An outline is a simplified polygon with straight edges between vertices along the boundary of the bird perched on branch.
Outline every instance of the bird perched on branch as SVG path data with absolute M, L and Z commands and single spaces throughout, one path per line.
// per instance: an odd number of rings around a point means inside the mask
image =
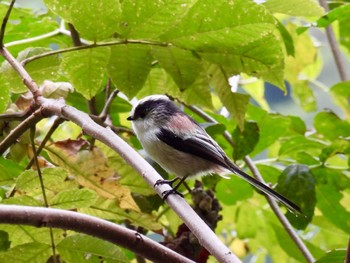
M 292 202 L 267 186 L 242 171 L 230 160 L 222 149 L 206 132 L 196 121 L 182 111 L 167 97 L 163 95 L 153 95 L 141 99 L 133 108 L 130 115 L 127 119 L 132 121 L 132 127 L 145 151 L 149 154 L 150 157 L 168 172 L 177 176 L 174 180 L 163 180 L 157 181 L 156 185 L 163 184 L 168 184 L 172 186 L 175 181 L 180 180 L 178 184 L 171 190 L 163 192 L 163 198 L 166 199 L 169 194 L 176 193 L 179 186 L 183 183 L 186 178 L 214 173 L 226 177 L 225 175 L 234 173 L 264 193 L 274 198 L 283 204 L 290 210 L 294 212 L 300 212 L 300 208 Z

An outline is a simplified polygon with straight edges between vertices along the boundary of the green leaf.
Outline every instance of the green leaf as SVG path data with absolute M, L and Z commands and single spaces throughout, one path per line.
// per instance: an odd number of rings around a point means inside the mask
M 333 141 L 332 144 L 324 148 L 320 156 L 320 161 L 324 163 L 328 160 L 327 159 L 339 154 L 344 154 L 348 155 L 348 159 L 350 155 L 350 140 L 348 139 L 337 139 Z
M 301 135 L 297 135 L 295 136 L 286 138 L 286 139 L 281 145 L 278 155 L 280 156 L 291 157 L 291 156 L 295 158 L 296 154 L 297 154 L 301 152 L 306 152 L 316 154 L 314 155 L 319 154 L 324 145 L 318 141 Z
M 278 184 L 275 190 L 292 201 L 299 205 L 304 216 L 298 217 L 294 214 L 289 211 L 287 212 L 286 216 L 293 226 L 299 229 L 303 229 L 311 222 L 315 207 L 316 202 L 315 185 L 315 180 L 313 176 L 310 172 L 308 166 L 304 165 L 294 165 L 294 164 L 287 167 L 279 177 Z
M 340 38 L 339 36 L 340 44 L 347 48 L 348 53 L 350 50 L 350 38 L 349 34 L 350 30 L 350 19 L 349 17 L 344 19 L 343 18 L 340 22 L 339 20 L 339 30 Z
M 152 68 L 148 75 L 148 76 L 142 88 L 137 94 L 137 98 L 142 98 L 149 95 L 158 94 L 166 94 L 172 97 L 179 98 L 181 98 L 181 92 L 180 92 L 178 87 L 171 76 L 162 68 L 156 67 L 157 68 Z
M 182 18 L 186 15 L 188 11 L 196 1 L 190 0 L 163 0 L 159 1 L 147 0 L 140 1 L 126 0 L 122 2 L 122 11 L 123 9 L 122 18 L 123 36 L 130 38 L 149 39 L 156 38 L 163 33 L 180 22 Z
M 102 87 L 101 86 L 104 79 L 110 53 L 109 47 L 101 47 L 97 48 L 92 48 L 63 54 L 63 59 L 61 69 L 68 77 L 68 78 L 76 90 L 83 95 L 86 99 L 90 99 L 96 95 L 100 91 Z
M 44 0 L 46 6 L 54 13 L 60 16 L 65 19 L 65 20 L 70 21 L 71 15 L 71 6 L 73 2 L 74 4 L 74 0 Z
M 334 140 L 343 137 L 345 138 L 349 136 L 350 132 L 350 124 L 347 122 L 340 119 L 335 113 L 331 112 L 320 112 L 315 116 L 314 121 L 314 126 L 317 132 L 322 135 L 326 138 L 330 140 Z
M 350 14 L 350 4 L 344 4 L 330 11 L 325 15 L 318 19 L 317 22 L 316 21 L 318 27 L 326 27 L 336 20 L 348 19 Z
M 51 246 L 46 244 L 35 242 L 31 242 L 33 243 L 28 243 L 14 247 L 5 252 L 1 252 L 0 255 L 0 261 L 3 262 L 28 262 L 33 263 L 37 262 L 38 263 L 47 262 L 47 261 L 51 254 L 52 253 Z
M 268 0 L 270 1 L 265 1 L 263 4 L 267 9 L 274 13 L 281 13 L 293 16 L 321 16 L 324 12 L 323 8 L 315 1 L 311 0 L 296 0 L 286 1 L 288 2 L 281 0 Z
M 8 159 L 4 159 L 2 156 L 0 159 L 0 182 L 10 180 L 16 177 L 23 171 L 23 167 L 22 167 L 17 163 L 13 161 Z
M 105 39 L 110 37 L 117 31 L 121 16 L 121 9 L 119 0 L 90 0 L 88 4 L 83 0 L 74 0 L 70 6 L 71 10 L 71 15 L 70 20 L 77 30 L 81 35 L 81 37 L 96 41 Z
M 96 198 L 96 193 L 88 189 L 71 189 L 73 190 L 69 190 L 60 192 L 50 200 L 50 206 L 52 207 L 64 209 L 75 209 L 79 208 L 88 207 L 93 204 Z
M 345 261 L 346 255 L 347 253 L 345 249 L 340 249 L 336 250 L 333 250 L 329 252 L 324 256 L 315 261 L 315 263 L 330 263 L 328 262 L 337 263 L 344 263 Z
M 195 51 L 202 57 L 211 62 L 228 68 L 230 72 L 244 72 L 256 76 L 261 76 L 267 80 L 284 88 L 283 79 L 283 55 L 280 42 L 276 34 L 277 30 L 273 16 L 261 6 L 249 1 L 240 0 L 236 1 L 227 1 L 221 0 L 213 2 L 208 0 L 197 1 L 179 23 L 164 34 L 160 38 L 165 41 L 171 42 L 178 47 Z M 246 10 L 243 16 L 241 10 Z
M 234 131 L 232 135 L 232 139 L 234 143 L 235 147 L 234 146 L 233 158 L 234 160 L 238 160 L 243 158 L 247 155 L 254 150 L 255 145 L 258 143 L 259 139 L 259 128 L 256 122 L 247 122 L 247 120 L 244 124 L 244 130 L 242 131 L 237 127 Z
M 309 112 L 314 111 L 317 109 L 316 100 L 315 96 L 310 86 L 308 81 L 297 81 L 299 82 L 293 84 L 292 86 L 293 96 L 298 104 L 302 107 L 304 111 Z
M 278 20 L 277 21 L 277 27 L 283 39 L 285 47 L 287 54 L 287 55 L 294 56 L 295 54 L 295 50 L 293 41 L 292 37 L 288 31 L 282 23 Z
M 10 100 L 10 87 L 2 84 L 6 82 L 5 77 L 2 73 L 0 67 L 0 84 L 2 87 L 0 99 L 0 113 L 4 112 L 7 108 L 9 104 Z
M 10 247 L 11 242 L 10 242 L 9 238 L 9 234 L 8 233 L 4 231 L 0 231 L 0 254 L 1 252 L 1 251 L 5 251 L 9 249 Z
M 94 237 L 83 235 L 74 235 L 65 238 L 57 245 L 57 249 L 61 258 L 65 261 L 70 262 L 80 263 L 87 262 L 104 262 L 108 263 L 117 262 L 129 262 L 129 261 L 119 247 L 111 243 Z
M 340 203 L 341 199 L 343 198 L 343 194 L 337 190 L 334 186 L 330 185 L 319 185 L 316 187 L 317 201 L 317 206 L 321 211 L 324 216 L 333 224 L 346 233 L 350 233 L 350 213 Z
M 336 84 L 330 88 L 330 92 L 336 103 L 342 108 L 345 113 L 347 117 L 347 119 L 350 119 L 349 99 L 350 99 L 350 81 L 346 81 L 348 82 L 341 82 Z
M 208 68 L 208 73 L 211 77 L 210 82 L 224 106 L 225 106 L 232 116 L 232 117 L 237 123 L 240 129 L 243 130 L 244 128 L 244 124 L 245 114 L 248 106 L 249 100 L 249 96 L 244 94 L 236 93 L 232 92 L 228 82 L 228 77 L 221 67 L 213 64 Z
M 259 141 L 255 147 L 253 153 L 250 155 L 255 155 L 259 153 L 264 150 L 271 145 L 278 139 L 286 133 L 292 121 L 287 117 L 275 114 L 268 114 L 264 112 L 258 114 L 254 112 L 256 108 L 252 106 L 250 106 L 248 111 L 253 120 L 257 122 L 259 127 L 260 133 Z
M 240 178 L 236 176 L 230 176 L 232 177 L 228 180 L 220 180 L 217 185 L 215 189 L 217 193 L 216 195 L 218 199 L 222 202 L 227 205 L 233 205 L 237 203 L 237 201 L 241 201 L 249 198 L 252 197 L 254 192 L 252 187 L 246 182 Z
M 150 53 L 150 47 L 143 45 L 119 45 L 111 47 L 111 53 L 110 60 L 108 66 L 108 72 L 109 76 L 120 91 L 130 98 L 134 97 L 142 87 L 146 80 L 148 75 L 151 68 L 152 61 L 152 57 Z
M 58 72 L 59 66 L 61 62 L 58 54 L 53 56 L 49 56 L 38 59 L 26 64 L 25 68 L 39 86 L 43 81 L 48 79 L 55 80 L 60 76 L 54 72 Z M 5 86 L 7 90 L 9 90 L 14 93 L 23 93 L 29 89 L 24 85 L 22 80 L 17 73 L 7 61 L 6 61 L 1 64 L 0 73 L 1 73 L 0 78 L 1 84 Z M 17 60 L 20 62 L 27 58 L 44 53 L 51 51 L 51 49 L 39 47 L 35 48 L 28 48 L 22 51 L 18 55 Z M 5 92 L 5 101 L 6 99 L 6 90 Z
M 201 62 L 192 52 L 174 47 L 152 47 L 152 53 L 162 67 L 171 75 L 181 91 L 186 90 L 190 85 L 194 83 L 200 72 L 203 70 Z
M 263 225 L 263 221 L 261 220 L 256 220 L 261 216 L 260 212 L 259 215 L 255 206 L 249 203 L 245 203 L 238 208 L 237 213 L 237 220 L 235 220 L 237 225 L 236 227 L 237 231 L 237 236 L 241 239 L 252 238 L 256 237 L 256 235 L 259 230 Z
M 322 184 L 327 185 L 334 187 L 339 191 L 345 190 L 346 188 L 350 188 L 350 181 L 347 176 L 346 174 L 346 170 L 343 171 L 338 169 L 334 169 L 327 167 L 323 166 L 319 166 L 312 169 L 311 171 L 314 176 L 316 180 L 318 185 Z

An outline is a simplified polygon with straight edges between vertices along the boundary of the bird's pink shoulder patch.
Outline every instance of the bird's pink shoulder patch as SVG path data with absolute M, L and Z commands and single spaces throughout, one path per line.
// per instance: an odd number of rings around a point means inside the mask
M 178 113 L 171 117 L 169 123 L 169 125 L 168 123 L 170 129 L 177 131 L 178 131 L 181 133 L 186 133 L 195 131 L 197 127 L 194 124 L 192 120 L 185 115 Z

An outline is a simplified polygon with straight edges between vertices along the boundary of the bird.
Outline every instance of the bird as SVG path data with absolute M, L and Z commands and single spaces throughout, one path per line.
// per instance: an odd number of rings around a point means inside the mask
M 192 118 L 177 107 L 174 102 L 164 95 L 151 95 L 143 98 L 134 105 L 127 120 L 132 121 L 132 128 L 146 153 L 167 172 L 176 176 L 173 180 L 158 180 L 155 185 L 168 184 L 172 187 L 175 182 L 179 180 L 178 184 L 170 190 L 162 192 L 164 201 L 169 194 L 176 193 L 181 195 L 177 190 L 182 183 L 188 178 L 211 174 L 217 174 L 226 178 L 228 174 L 234 174 L 240 177 L 265 194 L 270 196 L 287 207 L 290 211 L 294 212 L 301 213 L 300 207 L 272 189 L 268 186 L 245 173 L 235 164 L 231 161 L 223 150 L 213 138 Z

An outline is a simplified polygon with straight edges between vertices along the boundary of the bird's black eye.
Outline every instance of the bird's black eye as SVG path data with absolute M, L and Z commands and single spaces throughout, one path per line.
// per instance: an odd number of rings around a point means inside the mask
M 139 105 L 136 109 L 134 114 L 134 118 L 139 119 L 137 118 L 144 119 L 146 117 L 149 112 L 151 108 L 146 106 L 147 105 Z

